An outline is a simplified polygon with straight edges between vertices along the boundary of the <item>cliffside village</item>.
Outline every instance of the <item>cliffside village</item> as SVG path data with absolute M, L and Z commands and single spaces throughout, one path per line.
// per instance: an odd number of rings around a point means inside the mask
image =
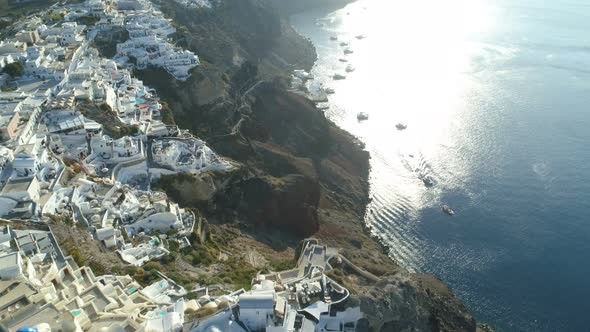
M 13 23 L 14 35 L 0 42 L 0 135 L 0 324 L 12 331 L 354 331 L 362 315 L 359 309 L 338 307 L 349 295 L 349 291 L 325 275 L 332 269 L 330 261 L 343 259 L 336 252 L 312 239 L 305 241 L 297 266 L 292 270 L 255 275 L 250 290 L 224 291 L 216 285 L 200 285 L 189 291 L 159 271 L 159 280 L 145 288 L 128 275 L 95 275 L 89 266 L 80 266 L 62 250 L 48 224 L 49 220 L 67 220 L 86 231 L 102 246 L 117 253 L 127 265 L 138 267 L 167 255 L 172 243 L 181 248 L 190 246 L 189 235 L 203 227 L 201 218 L 170 200 L 165 193 L 151 190 L 151 183 L 163 174 L 231 171 L 236 164 L 217 155 L 204 141 L 177 127 L 163 123 L 163 106 L 156 91 L 133 76 L 133 68 L 161 67 L 179 81 L 186 80 L 199 62 L 197 54 L 175 47 L 170 39 L 177 29 L 149 0 L 89 0 L 80 4 L 55 6 Z M 94 46 L 95 37 L 115 29 L 128 31 L 129 39 L 116 45 L 116 55 L 111 59 L 103 57 Z M 210 6 L 210 1 L 180 1 L 187 6 Z M 73 177 L 66 169 L 78 168 Z M 115 128 L 120 135 L 110 134 Z

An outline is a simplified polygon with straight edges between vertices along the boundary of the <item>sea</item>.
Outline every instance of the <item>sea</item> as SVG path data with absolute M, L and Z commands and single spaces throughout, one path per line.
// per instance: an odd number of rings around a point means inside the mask
M 478 320 L 489 324 L 499 331 L 590 331 L 590 0 L 359 0 L 342 9 L 328 8 L 313 10 L 291 17 L 291 22 L 302 35 L 311 39 L 316 46 L 319 58 L 312 72 L 315 77 L 310 89 L 333 88 L 325 114 L 337 124 L 360 138 L 371 153 L 371 199 L 365 219 L 369 229 L 387 245 L 392 258 L 413 272 L 434 274 L 447 283 Z M 440 209 L 447 204 L 456 214 L 450 217 Z M 369 117 L 365 122 L 357 119 L 358 112 L 366 112 Z M 336 73 L 347 77 L 341 80 L 334 80 Z

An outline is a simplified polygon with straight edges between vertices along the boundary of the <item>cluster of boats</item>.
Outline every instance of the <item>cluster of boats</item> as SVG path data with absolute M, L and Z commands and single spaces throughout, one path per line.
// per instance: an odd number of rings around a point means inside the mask
M 419 177 L 419 178 L 427 188 L 433 187 L 435 184 L 434 178 L 429 175 L 424 175 Z M 338 44 L 345 49 L 343 51 L 344 55 L 352 54 L 353 50 L 348 46 L 350 46 L 348 42 L 343 41 Z M 449 216 L 453 216 L 456 213 L 446 204 L 441 206 L 441 211 Z M 357 115 L 357 121 L 365 121 L 369 120 L 369 114 L 365 112 L 359 112 Z M 407 124 L 400 122 L 395 125 L 395 127 L 398 131 L 402 131 L 407 129 Z M 336 73 L 331 77 L 335 80 L 340 80 L 347 79 L 345 75 L 340 74 Z M 348 73 L 352 72 L 356 69 L 349 63 L 344 70 Z M 328 94 L 334 93 L 334 90 L 330 88 L 325 88 L 324 92 Z M 366 38 L 366 36 L 362 35 L 357 35 L 355 38 L 359 40 Z M 337 36 L 331 36 L 329 40 L 335 41 L 339 40 Z M 344 58 L 340 58 L 339 61 L 343 63 L 347 63 L 348 59 Z
M 343 41 L 338 44 L 345 49 L 343 49 L 343 53 L 346 57 L 346 55 L 352 54 L 355 52 L 348 46 L 350 46 L 348 42 Z M 346 76 L 341 74 L 335 74 L 331 77 L 335 80 L 341 80 L 346 79 Z M 346 73 L 350 73 L 354 72 L 356 68 L 353 66 L 349 64 L 350 65 L 347 65 L 345 69 Z M 339 58 L 338 60 L 343 63 L 347 63 L 348 61 L 349 60 L 344 57 L 343 58 Z M 363 35 L 359 35 L 355 37 L 355 38 L 359 40 L 366 38 L 367 37 Z M 338 41 L 338 37 L 336 36 L 332 36 L 331 35 L 330 40 L 334 41 Z

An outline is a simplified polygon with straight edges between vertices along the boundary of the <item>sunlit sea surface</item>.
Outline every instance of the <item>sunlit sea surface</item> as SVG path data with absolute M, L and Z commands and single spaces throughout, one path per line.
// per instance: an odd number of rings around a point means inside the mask
M 449 284 L 476 317 L 506 331 L 589 331 L 590 321 L 590 1 L 510 0 L 399 0 L 360 0 L 341 10 L 317 10 L 292 17 L 292 22 L 301 34 L 313 39 L 320 57 L 313 72 L 317 82 L 334 89 L 327 115 L 340 126 L 363 139 L 372 155 L 371 191 L 372 201 L 365 222 L 391 248 L 390 255 L 412 271 L 433 273 Z M 457 213 L 454 217 L 446 216 L 440 209 L 445 203 Z M 369 121 L 357 122 L 357 112 L 369 112 Z M 428 189 L 419 178 L 430 176 L 435 185 Z M 346 42 L 354 53 L 345 56 L 340 42 Z M 335 81 L 330 77 L 336 73 L 348 76 L 345 80 Z M 399 131 L 394 126 L 400 122 L 407 125 L 407 130 Z M 357 69 L 351 73 L 344 72 L 349 64 Z

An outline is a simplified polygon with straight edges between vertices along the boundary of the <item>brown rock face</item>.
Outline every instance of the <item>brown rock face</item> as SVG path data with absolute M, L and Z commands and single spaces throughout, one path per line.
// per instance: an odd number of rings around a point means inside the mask
M 411 275 L 403 274 L 382 280 L 372 287 L 368 288 L 359 296 L 355 296 L 353 300 L 359 302 L 362 310 L 369 322 L 366 331 L 378 331 L 382 332 L 397 331 L 476 331 L 477 327 L 476 321 L 467 311 L 463 305 L 448 289 L 443 283 L 429 276 Z
M 268 176 L 256 177 L 233 183 L 217 196 L 215 201 L 218 209 L 231 209 L 238 214 L 239 218 L 251 223 L 275 227 L 279 229 L 291 232 L 303 237 L 316 233 L 319 227 L 317 212 L 317 207 L 319 200 L 319 184 L 311 179 L 301 175 L 288 175 L 284 177 L 278 178 Z
M 213 10 L 187 10 L 172 1 L 161 1 L 163 11 L 175 20 L 178 28 L 177 43 L 194 51 L 201 56 L 203 64 L 193 70 L 192 75 L 186 82 L 177 82 L 161 70 L 149 69 L 138 74 L 148 85 L 153 86 L 167 103 L 180 127 L 190 129 L 222 155 L 240 162 L 242 167 L 231 174 L 212 174 L 212 181 L 200 181 L 200 195 L 192 193 L 198 186 L 178 181 L 166 192 L 178 194 L 181 201 L 199 208 L 212 223 L 238 222 L 270 227 L 274 230 L 248 226 L 248 240 L 265 241 L 274 246 L 285 238 L 294 241 L 312 234 L 327 245 L 342 249 L 341 253 L 355 264 L 385 279 L 375 284 L 353 275 L 346 284 L 359 295 L 353 298 L 361 307 L 367 318 L 365 326 L 367 331 L 475 331 L 475 321 L 445 285 L 430 276 L 413 275 L 395 265 L 363 229 L 363 220 L 369 196 L 369 156 L 356 139 L 329 121 L 309 100 L 286 90 L 285 78 L 296 68 L 310 69 L 316 57 L 311 43 L 295 33 L 288 23 L 264 5 L 268 1 L 290 5 L 312 4 L 317 1 L 263 0 L 224 0 L 222 6 Z M 275 235 L 282 240 L 275 241 L 264 239 Z M 184 195 L 192 195 L 195 199 L 187 199 Z M 325 0 L 340 4 L 340 0 Z M 295 9 L 285 8 L 284 13 Z

